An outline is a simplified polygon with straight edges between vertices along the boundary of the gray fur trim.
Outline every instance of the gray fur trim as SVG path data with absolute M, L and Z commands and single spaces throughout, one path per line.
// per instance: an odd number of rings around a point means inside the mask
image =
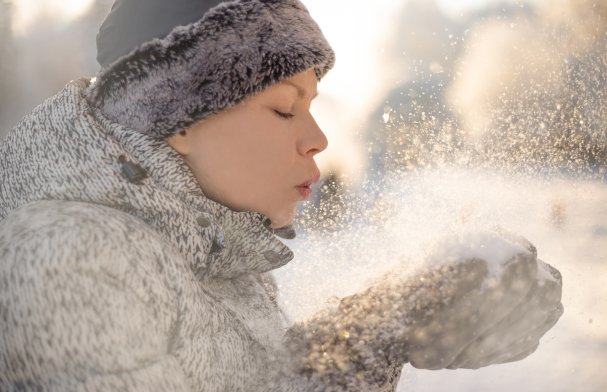
M 95 81 L 86 92 L 86 97 L 92 105 L 100 109 L 113 121 L 154 137 L 164 139 L 199 122 L 220 111 L 232 107 L 237 103 L 285 79 L 313 68 L 319 81 L 335 64 L 335 54 L 303 4 L 297 0 L 239 0 L 222 4 L 210 10 L 199 22 L 175 28 L 166 38 L 149 41 L 100 71 Z

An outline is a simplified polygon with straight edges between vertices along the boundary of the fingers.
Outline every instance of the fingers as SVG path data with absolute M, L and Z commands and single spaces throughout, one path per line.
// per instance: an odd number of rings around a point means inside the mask
M 520 254 L 514 258 L 511 262 L 507 264 L 498 281 L 494 286 L 489 286 L 491 290 L 488 290 L 488 294 L 494 298 L 507 298 L 515 301 L 513 308 L 520 302 L 529 291 L 533 283 L 536 279 L 537 273 L 537 259 L 531 254 Z
M 538 280 L 544 280 L 553 281 L 557 283 L 562 288 L 562 276 L 559 271 L 550 265 L 538 259 Z
M 519 354 L 505 360 L 496 363 L 500 364 L 503 363 L 508 363 L 517 361 L 521 360 L 534 353 L 539 346 L 539 341 L 537 344 L 529 349 L 524 351 Z M 550 329 L 556 324 L 564 312 L 564 309 L 561 303 L 556 311 L 553 319 L 547 321 L 546 325 L 542 329 L 545 331 L 541 334 L 540 338 Z
M 522 337 L 504 350 L 500 352 L 495 352 L 481 362 L 489 364 L 495 364 L 507 362 L 512 362 L 514 358 L 519 358 L 519 360 L 525 358 L 522 354 L 527 352 L 532 353 L 531 349 L 539 344 L 539 340 L 555 325 L 560 317 L 563 313 L 562 306 L 558 307 L 544 324 L 529 332 L 528 335 Z
M 537 265 L 535 257 L 531 254 L 519 254 L 504 269 L 500 277 L 487 283 L 481 288 L 465 292 L 460 298 L 454 298 L 451 305 L 416 320 L 413 325 L 413 332 L 410 338 L 410 350 L 409 361 L 414 367 L 428 369 L 441 369 L 449 366 L 464 349 L 481 334 L 492 326 L 496 320 L 502 319 L 521 303 L 531 288 L 537 273 Z
M 493 364 L 503 363 L 523 359 L 535 351 L 539 343 L 540 338 L 555 325 L 558 320 L 563 313 L 563 308 L 561 304 L 551 312 L 545 322 L 512 342 L 510 345 L 499 350 L 495 350 L 480 358 L 470 358 L 459 366 L 459 368 L 476 369 Z
M 519 354 L 504 361 L 500 362 L 498 362 L 498 364 L 502 364 L 507 363 L 519 361 L 526 358 L 535 352 L 539 346 L 539 341 L 538 343 L 529 349 L 524 351 Z
M 529 335 L 529 332 L 545 324 L 555 313 L 560 305 L 561 293 L 561 286 L 551 281 L 535 281 L 531 289 L 523 301 L 511 312 L 499 322 L 482 334 L 460 353 L 450 365 L 450 369 L 462 367 L 465 362 L 486 357 L 489 353 L 500 352 L 517 340 Z
M 537 250 L 535 246 L 526 238 L 519 234 L 510 231 L 500 226 L 494 226 L 491 230 L 503 238 L 513 243 L 518 244 L 524 247 L 532 253 L 537 258 Z

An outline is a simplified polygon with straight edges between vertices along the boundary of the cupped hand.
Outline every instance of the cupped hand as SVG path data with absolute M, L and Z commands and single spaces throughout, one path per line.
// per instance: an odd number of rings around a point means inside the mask
M 537 349 L 541 337 L 554 326 L 564 311 L 561 301 L 562 281 L 560 273 L 549 265 L 538 260 L 538 275 L 528 293 L 518 305 L 509 314 L 476 338 L 449 364 L 448 369 L 465 368 L 476 369 L 487 365 L 517 361 L 526 357 Z
M 520 245 L 521 252 L 499 261 L 486 251 L 479 253 L 492 257 L 473 257 L 426 269 L 412 276 L 390 279 L 361 293 L 343 299 L 339 307 L 342 312 L 359 316 L 362 321 L 356 324 L 359 335 L 364 336 L 366 331 L 374 331 L 375 337 L 367 336 L 394 361 L 409 362 L 418 369 L 475 368 L 523 359 L 535 351 L 542 336 L 553 327 L 564 311 L 561 302 L 562 280 L 559 271 L 536 259 L 536 250 L 527 240 L 501 232 L 496 240 Z M 376 328 L 364 328 L 375 321 Z M 495 263 L 499 264 L 499 272 L 495 272 Z M 494 235 L 492 246 L 496 244 Z
M 553 268 L 536 260 L 532 254 L 515 256 L 506 266 L 500 278 L 472 285 L 466 279 L 462 283 L 452 282 L 463 289 L 451 298 L 449 305 L 431 309 L 421 309 L 412 316 L 411 329 L 407 337 L 408 345 L 408 360 L 415 368 L 434 369 L 478 368 L 489 365 L 519 360 L 533 353 L 538 346 L 540 338 L 553 326 L 562 314 L 560 274 Z M 482 260 L 469 260 L 456 266 L 457 271 L 476 270 L 481 276 L 486 262 Z

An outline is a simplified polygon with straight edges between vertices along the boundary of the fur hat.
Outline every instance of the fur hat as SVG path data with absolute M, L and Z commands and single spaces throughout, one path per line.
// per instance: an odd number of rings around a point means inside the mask
M 196 22 L 176 27 L 164 39 L 155 38 L 142 44 L 101 69 L 86 92 L 86 97 L 92 105 L 101 109 L 111 120 L 157 138 L 167 138 L 224 109 L 232 107 L 242 100 L 303 71 L 314 69 L 319 81 L 333 67 L 335 60 L 334 52 L 303 4 L 297 0 L 236 0 L 222 3 L 210 9 Z M 139 0 L 120 0 L 124 2 L 134 2 Z

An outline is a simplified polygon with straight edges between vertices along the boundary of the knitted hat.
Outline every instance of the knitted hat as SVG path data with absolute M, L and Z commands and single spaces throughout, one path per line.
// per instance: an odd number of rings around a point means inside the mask
M 86 97 L 92 105 L 101 109 L 113 121 L 158 138 L 167 138 L 269 87 L 306 70 L 314 69 L 319 81 L 333 66 L 335 61 L 334 52 L 305 7 L 299 0 L 241 0 L 222 2 L 217 0 L 116 0 L 98 35 L 98 59 L 102 68 L 86 92 Z

